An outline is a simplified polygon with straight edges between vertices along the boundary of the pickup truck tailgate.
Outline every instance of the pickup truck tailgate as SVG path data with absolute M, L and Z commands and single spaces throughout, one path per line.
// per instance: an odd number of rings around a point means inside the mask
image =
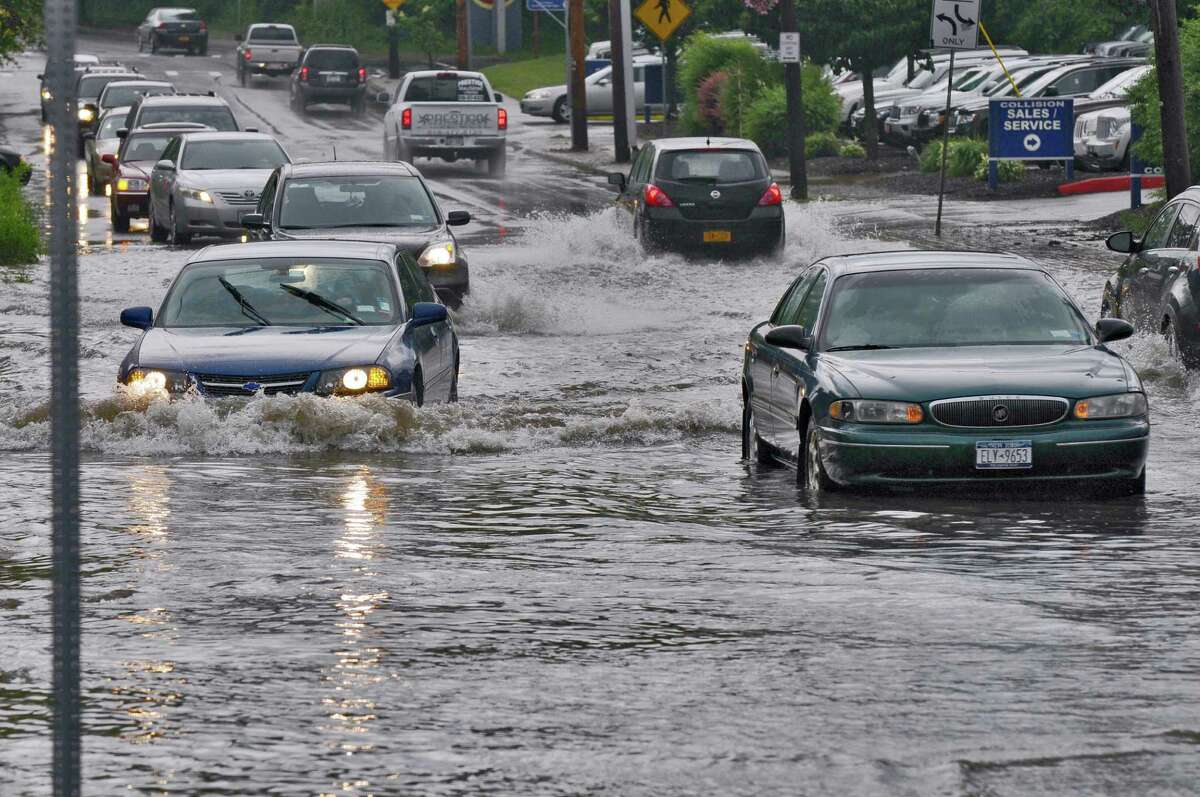
M 298 60 L 301 52 L 298 46 L 281 46 L 258 42 L 251 40 L 245 43 L 245 47 L 251 54 L 250 60 L 255 63 L 266 63 L 295 64 Z
M 411 134 L 415 136 L 491 136 L 501 135 L 499 128 L 497 114 L 498 108 L 494 103 L 480 102 L 454 102 L 452 103 L 415 103 L 410 105 L 412 116 Z

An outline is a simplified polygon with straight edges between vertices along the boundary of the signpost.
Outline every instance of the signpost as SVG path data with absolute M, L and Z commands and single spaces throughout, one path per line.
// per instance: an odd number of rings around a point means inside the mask
M 799 32 L 781 32 L 780 37 L 779 48 L 780 62 L 785 63 L 794 63 L 798 64 L 801 62 L 800 43 L 800 36 Z
M 943 128 L 943 142 L 937 217 L 934 235 L 941 237 L 947 157 L 949 141 L 949 121 L 951 108 L 955 55 L 956 51 L 962 49 L 976 49 L 980 15 L 980 0 L 933 0 L 930 41 L 932 47 L 936 49 L 950 49 L 950 55 L 947 79 L 947 92 Z
M 387 29 L 388 51 L 388 70 L 389 78 L 394 79 L 400 77 L 400 69 L 398 49 L 399 33 L 397 26 L 396 12 L 407 0 L 382 0 L 387 9 L 385 20 Z
M 633 15 L 662 41 L 666 41 L 690 15 L 692 9 L 682 0 L 645 0 L 638 7 Z
M 998 183 L 997 162 L 1003 160 L 1056 160 L 1065 162 L 1069 178 L 1073 174 L 1074 156 L 1074 100 L 1070 98 L 1026 98 L 1022 99 L 992 99 L 989 104 L 989 187 L 994 189 Z
M 560 12 L 564 12 L 566 8 L 565 0 L 526 0 L 526 10 L 533 12 L 549 12 L 553 11 Z

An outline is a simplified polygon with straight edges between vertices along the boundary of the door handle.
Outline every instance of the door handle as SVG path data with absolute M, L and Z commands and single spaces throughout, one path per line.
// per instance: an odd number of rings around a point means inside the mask
M 1143 276 L 1149 273 L 1149 269 L 1146 267 L 1142 267 L 1137 271 L 1138 276 Z

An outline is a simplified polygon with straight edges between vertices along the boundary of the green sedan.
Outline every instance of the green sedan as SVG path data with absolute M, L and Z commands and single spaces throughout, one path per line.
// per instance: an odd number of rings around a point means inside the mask
M 1123 495 L 1144 493 L 1149 434 L 1148 404 L 1135 369 L 1105 344 L 1131 336 L 1134 327 L 1119 319 L 1102 319 L 1092 327 L 1072 300 L 1043 268 L 1024 258 L 1006 254 L 916 251 L 829 257 L 805 269 L 783 295 L 770 319 L 754 327 L 745 346 L 743 373 L 743 457 L 761 463 L 783 462 L 796 468 L 799 483 L 812 493 L 846 487 L 911 487 L 992 482 L 1016 487 L 1033 482 L 1095 482 L 1114 485 Z

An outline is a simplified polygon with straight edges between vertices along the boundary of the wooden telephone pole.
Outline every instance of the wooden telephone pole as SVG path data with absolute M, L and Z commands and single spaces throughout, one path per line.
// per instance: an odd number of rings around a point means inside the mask
M 1168 199 L 1177 195 L 1188 188 L 1191 183 L 1190 154 L 1184 114 L 1184 96 L 1177 13 L 1175 0 L 1151 0 L 1152 23 L 1155 42 L 1156 70 L 1159 91 L 1165 180 Z
M 584 59 L 586 54 L 583 0 L 568 0 L 569 49 L 571 64 L 570 85 L 572 151 L 588 151 L 587 109 L 585 77 L 586 64 Z
M 791 184 L 790 195 L 793 199 L 807 200 L 808 194 L 805 147 L 805 127 L 801 73 L 802 63 L 786 63 L 785 68 L 785 80 L 787 115 L 786 139 L 789 156 L 790 178 Z M 794 33 L 798 31 L 795 0 L 781 0 L 781 32 Z

